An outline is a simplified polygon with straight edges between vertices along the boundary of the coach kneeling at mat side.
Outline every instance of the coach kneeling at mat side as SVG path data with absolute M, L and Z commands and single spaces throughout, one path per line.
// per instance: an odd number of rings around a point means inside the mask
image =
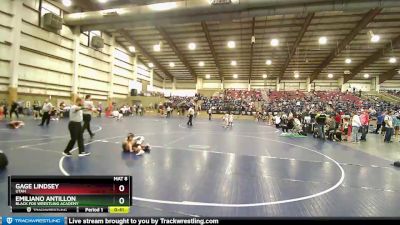
M 82 109 L 83 111 L 84 107 L 82 107 L 83 103 L 81 98 L 77 98 L 76 100 L 76 104 L 72 106 L 71 107 L 69 116 L 70 120 L 68 127 L 70 133 L 71 139 L 68 144 L 65 150 L 64 151 L 63 155 L 69 157 L 72 155 L 70 152 L 74 146 L 76 142 L 78 142 L 79 154 L 79 156 L 85 156 L 91 154 L 86 152 L 85 152 L 84 148 L 83 139 L 82 124 L 81 124 L 83 120 L 83 114 Z

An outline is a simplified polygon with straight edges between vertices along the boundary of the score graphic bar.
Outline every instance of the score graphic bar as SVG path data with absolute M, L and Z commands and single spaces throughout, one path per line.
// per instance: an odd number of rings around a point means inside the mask
M 9 184 L 9 205 L 13 212 L 76 212 L 108 213 L 110 207 L 121 207 L 125 208 L 132 205 L 131 176 L 72 176 L 68 177 L 60 176 L 51 176 L 47 177 L 39 176 L 10 176 L 8 180 Z

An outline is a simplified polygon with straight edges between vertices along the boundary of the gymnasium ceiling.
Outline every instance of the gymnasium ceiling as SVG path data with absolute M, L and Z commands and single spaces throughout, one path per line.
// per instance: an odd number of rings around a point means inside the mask
M 144 7 L 148 4 L 169 2 L 165 0 L 110 0 L 106 3 L 101 3 L 97 0 L 74 1 L 74 7 L 81 9 L 83 13 L 67 15 L 63 19 L 70 25 L 81 25 L 82 30 L 101 30 L 115 35 L 117 41 L 127 47 L 134 46 L 140 59 L 147 64 L 153 63 L 156 74 L 167 79 L 174 77 L 178 80 L 193 80 L 197 77 L 206 78 L 207 74 L 214 80 L 219 79 L 232 80 L 234 73 L 238 76 L 237 80 L 255 80 L 270 79 L 294 79 L 296 70 L 300 76 L 296 79 L 337 79 L 342 76 L 345 81 L 353 79 L 371 79 L 379 75 L 381 80 L 400 79 L 398 71 L 400 59 L 400 1 L 370 0 L 361 1 L 331 0 L 260 0 L 256 1 L 244 0 L 233 0 L 232 4 L 213 6 L 208 3 L 208 8 L 196 9 L 191 3 L 210 0 L 194 0 L 176 1 L 178 5 L 183 4 L 183 10 L 178 8 L 171 11 L 153 12 L 148 18 Z M 117 16 L 102 16 L 98 11 L 108 9 L 138 9 L 138 14 L 131 17 Z M 85 15 L 89 11 L 88 20 L 67 19 Z M 372 35 L 379 35 L 380 40 L 374 44 L 371 40 Z M 271 46 L 271 39 L 279 39 L 279 46 Z M 161 52 L 154 51 L 153 46 L 161 43 Z M 320 37 L 327 37 L 327 44 L 319 44 Z M 228 48 L 227 41 L 235 41 L 235 48 Z M 189 50 L 188 43 L 196 43 L 196 50 Z M 322 5 L 330 7 L 336 11 L 327 11 Z M 390 57 L 396 57 L 396 62 L 389 62 Z M 346 2 L 362 2 L 355 6 Z M 345 58 L 351 58 L 352 63 L 346 63 Z M 372 3 L 368 6 L 358 7 L 365 3 Z M 236 67 L 230 64 L 233 60 L 237 63 Z M 375 2 L 380 2 L 378 7 L 373 6 Z M 271 60 L 271 65 L 266 64 L 266 60 Z M 204 66 L 199 65 L 200 61 L 204 62 Z M 255 36 L 255 43 L 250 42 Z M 251 1 L 258 4 L 251 5 Z M 350 70 L 350 74 L 343 73 Z M 174 68 L 169 64 L 174 63 Z M 327 75 L 332 74 L 332 78 Z M 364 74 L 369 74 L 368 78 Z

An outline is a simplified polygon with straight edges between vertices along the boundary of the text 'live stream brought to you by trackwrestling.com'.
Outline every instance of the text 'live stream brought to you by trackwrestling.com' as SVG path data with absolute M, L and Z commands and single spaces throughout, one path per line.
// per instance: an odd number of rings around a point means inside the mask
M 66 222 L 70 225 L 85 224 L 120 224 L 143 225 L 148 225 L 171 224 L 198 224 L 202 225 L 209 224 L 219 224 L 219 219 L 214 219 L 192 218 L 149 218 L 150 217 L 142 218 L 131 218 L 127 217 L 109 218 L 81 218 L 69 217 Z
M 50 224 L 61 225 L 69 225 L 104 224 L 129 225 L 150 225 L 173 224 L 197 224 L 201 225 L 212 224 L 220 224 L 220 220 L 213 218 L 174 218 L 170 217 L 166 218 L 161 217 L 155 218 L 157 217 L 152 218 L 148 217 L 143 218 L 131 217 L 82 217 L 39 217 L 9 216 L 3 216 L 2 219 L 1 224 L 14 225 L 35 225 L 39 224 L 44 225 Z

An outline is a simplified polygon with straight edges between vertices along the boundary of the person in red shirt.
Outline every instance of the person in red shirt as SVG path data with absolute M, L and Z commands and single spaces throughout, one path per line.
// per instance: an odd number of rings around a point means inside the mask
M 360 117 L 362 127 L 361 129 L 362 133 L 360 141 L 366 141 L 366 136 L 368 132 L 369 124 L 369 114 L 367 110 L 364 110 Z
M 341 115 L 338 113 L 336 113 L 335 119 L 336 125 L 336 129 L 338 129 L 338 128 L 341 123 Z

